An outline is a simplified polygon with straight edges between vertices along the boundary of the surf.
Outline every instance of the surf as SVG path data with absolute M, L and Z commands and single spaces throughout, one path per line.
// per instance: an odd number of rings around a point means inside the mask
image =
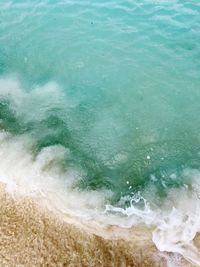
M 19 2 L 0 3 L 0 176 L 0 180 L 6 187 L 6 192 L 13 197 L 36 197 L 50 209 L 62 213 L 64 217 L 68 215 L 73 216 L 88 223 L 92 221 L 104 226 L 120 227 L 126 229 L 143 226 L 151 229 L 152 240 L 159 251 L 167 257 L 169 264 L 174 255 L 180 255 L 193 264 L 200 265 L 198 245 L 196 241 L 199 231 L 199 182 L 200 168 L 199 145 L 200 119 L 198 115 L 200 98 L 199 89 L 199 64 L 198 57 L 200 50 L 199 41 L 200 7 L 197 2 L 168 1 L 117 1 L 111 2 L 65 1 Z

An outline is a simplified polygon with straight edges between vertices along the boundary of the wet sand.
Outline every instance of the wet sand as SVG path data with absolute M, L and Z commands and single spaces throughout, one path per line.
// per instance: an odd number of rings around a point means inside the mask
M 1 184 L 0 191 L 0 266 L 91 266 L 104 266 L 108 267 L 117 266 L 140 266 L 149 267 L 166 266 L 166 262 L 163 257 L 160 257 L 158 252 L 151 239 L 151 231 L 146 227 L 140 227 L 129 229 L 124 229 L 111 226 L 103 227 L 94 223 L 86 224 L 68 216 L 51 211 L 38 201 L 32 198 L 28 198 L 12 197 L 5 192 L 5 188 Z M 183 260 L 183 267 L 186 262 Z

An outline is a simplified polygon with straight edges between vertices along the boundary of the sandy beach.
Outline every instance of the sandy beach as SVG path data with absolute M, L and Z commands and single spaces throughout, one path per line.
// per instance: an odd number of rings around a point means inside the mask
M 200 267 L 200 118 L 199 113 L 200 89 L 200 1 L 166 0 L 38 0 L 10 0 L 0 2 L 0 267 L 83 267 Z
M 155 266 L 167 266 L 167 262 L 164 258 L 160 256 L 156 248 L 151 240 L 151 233 L 150 229 L 144 227 L 140 227 L 129 229 L 124 229 L 111 226 L 103 227 L 94 223 L 86 223 L 81 222 L 77 219 L 55 212 L 49 210 L 32 198 L 11 197 L 5 191 L 5 187 L 1 184 L 0 199 L 0 266 L 135 266 Z M 183 266 L 192 266 L 183 260 Z

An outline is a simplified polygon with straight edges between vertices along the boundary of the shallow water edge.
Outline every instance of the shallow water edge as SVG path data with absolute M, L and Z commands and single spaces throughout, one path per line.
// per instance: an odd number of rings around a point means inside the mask
M 51 209 L 39 198 L 33 197 L 11 196 L 5 190 L 5 186 L 1 183 L 0 192 L 0 265 L 3 266 L 135 266 L 176 266 L 172 264 L 182 264 L 179 266 L 193 266 L 177 255 L 159 253 L 152 241 L 151 236 L 151 229 L 145 226 L 140 226 L 128 229 L 109 225 L 105 226 L 91 222 L 84 222 Z

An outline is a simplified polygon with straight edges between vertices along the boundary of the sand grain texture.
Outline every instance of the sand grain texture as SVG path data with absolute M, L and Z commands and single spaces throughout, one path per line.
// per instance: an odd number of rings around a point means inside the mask
M 1 186 L 0 195 L 0 266 L 31 266 L 85 266 L 104 266 L 108 267 L 117 266 L 129 266 L 136 267 L 141 266 L 148 267 L 165 266 L 166 264 L 160 260 L 156 263 L 156 249 L 151 240 L 151 236 L 150 231 L 143 229 L 130 229 L 127 236 L 127 230 L 122 230 L 118 238 L 113 238 L 117 229 L 111 226 L 106 229 L 99 230 L 91 227 L 83 226 L 81 227 L 75 224 L 72 224 L 73 220 L 62 220 L 60 214 L 56 215 L 48 210 L 43 208 L 32 199 L 12 198 L 5 191 Z

